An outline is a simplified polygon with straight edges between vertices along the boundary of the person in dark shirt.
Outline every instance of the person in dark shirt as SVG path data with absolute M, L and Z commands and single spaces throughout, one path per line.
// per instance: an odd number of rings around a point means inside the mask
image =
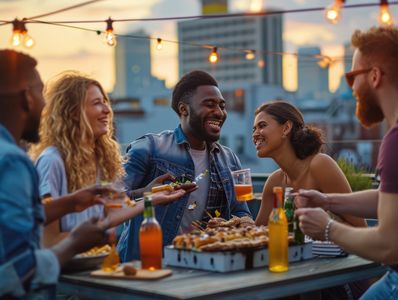
M 375 261 L 389 265 L 389 271 L 363 295 L 361 299 L 398 299 L 398 266 L 398 236 L 396 232 L 398 225 L 398 157 L 396 153 L 398 145 L 398 27 L 390 27 L 372 28 L 365 32 L 355 31 L 352 37 L 352 44 L 356 49 L 353 56 L 352 71 L 346 74 L 347 83 L 352 89 L 357 102 L 356 114 L 361 123 L 366 127 L 379 123 L 385 119 L 389 128 L 383 139 L 379 153 L 377 169 L 380 179 L 380 186 L 378 190 L 370 190 L 349 194 L 325 194 L 312 190 L 300 190 L 295 203 L 302 208 L 296 211 L 300 221 L 300 226 L 304 233 L 318 240 L 329 240 L 339 245 L 348 252 Z M 378 218 L 378 226 L 370 228 L 355 228 L 332 220 L 323 209 L 343 214 L 350 214 L 367 218 Z

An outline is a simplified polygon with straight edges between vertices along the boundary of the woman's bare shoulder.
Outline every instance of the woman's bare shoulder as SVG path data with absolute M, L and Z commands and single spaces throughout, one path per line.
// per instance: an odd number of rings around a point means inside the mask
M 316 153 L 311 160 L 310 165 L 310 170 L 313 171 L 324 171 L 326 167 L 327 168 L 331 167 L 335 168 L 337 165 L 335 161 L 329 155 L 322 153 Z
M 281 185 L 284 181 L 284 173 L 281 169 L 277 169 L 277 170 L 271 173 L 268 178 L 265 184 L 264 188 L 268 187 L 272 187 L 277 185 Z

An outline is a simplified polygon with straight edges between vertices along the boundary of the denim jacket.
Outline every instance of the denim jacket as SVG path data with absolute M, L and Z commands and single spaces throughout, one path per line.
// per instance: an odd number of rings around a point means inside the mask
M 0 299 L 55 299 L 55 290 L 60 270 L 59 262 L 53 251 L 49 249 L 41 249 L 40 244 L 45 215 L 39 194 L 38 186 L 39 178 L 31 160 L 18 145 L 8 130 L 0 124 L 0 243 Z
M 129 191 L 145 186 L 157 177 L 168 172 L 175 176 L 179 180 L 187 179 L 193 181 L 195 172 L 194 163 L 189 153 L 189 144 L 180 126 L 173 131 L 164 131 L 159 134 L 148 134 L 132 142 L 127 149 L 127 160 L 125 164 L 126 177 L 125 183 Z M 231 171 L 241 169 L 239 158 L 229 149 L 216 142 L 208 146 L 209 152 L 209 162 L 210 180 L 207 204 L 207 210 L 211 212 L 218 208 L 222 217 L 228 219 L 233 215 L 240 216 L 251 215 L 246 203 L 237 202 L 232 181 Z M 189 195 L 185 196 L 171 204 L 155 206 L 156 217 L 162 228 L 163 236 L 163 245 L 169 245 L 178 233 L 180 225 Z M 142 214 L 125 223 L 118 245 L 118 249 L 122 260 L 126 261 L 139 258 L 139 228 L 143 219 Z

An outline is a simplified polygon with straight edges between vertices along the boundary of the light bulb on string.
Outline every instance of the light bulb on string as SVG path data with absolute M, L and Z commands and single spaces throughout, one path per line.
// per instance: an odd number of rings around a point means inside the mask
M 11 46 L 16 47 L 22 44 L 23 40 L 23 35 L 21 29 L 21 21 L 17 19 L 14 19 L 13 23 L 12 21 L 13 26 L 12 33 L 10 41 Z
M 346 0 L 335 0 L 334 3 L 328 6 L 325 11 L 325 16 L 326 20 L 333 24 L 337 24 L 340 19 L 341 13 L 341 8 L 343 5 L 345 1 Z
M 107 26 L 105 32 L 104 41 L 107 45 L 112 46 L 116 46 L 117 43 L 113 28 L 113 21 L 110 17 L 106 20 Z
M 213 64 L 217 63 L 218 59 L 219 59 L 217 51 L 217 47 L 213 47 L 213 48 L 210 54 L 208 60 L 209 58 L 209 62 Z
M 257 67 L 261 69 L 265 67 L 265 60 L 264 59 L 260 59 L 257 63 Z
M 21 23 L 21 33 L 23 37 L 23 43 L 24 47 L 29 49 L 33 47 L 35 45 L 35 41 L 33 39 L 28 33 L 28 31 L 25 25 L 25 23 L 23 20 Z
M 246 52 L 245 58 L 248 60 L 252 60 L 255 59 L 255 50 L 249 50 L 247 51 Z
M 157 43 L 156 48 L 157 50 L 161 50 L 163 48 L 162 39 L 161 38 L 157 38 Z
M 380 3 L 379 20 L 379 24 L 382 25 L 392 25 L 393 23 L 393 19 L 391 14 L 389 8 L 388 0 L 381 0 Z

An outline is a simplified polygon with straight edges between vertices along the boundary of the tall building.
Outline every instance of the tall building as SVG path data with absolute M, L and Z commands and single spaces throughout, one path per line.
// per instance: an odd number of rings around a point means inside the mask
M 261 16 L 257 17 L 247 16 L 225 18 L 203 19 L 184 21 L 178 23 L 179 54 L 179 72 L 180 76 L 192 70 L 197 69 L 205 70 L 215 76 L 220 83 L 256 83 L 282 86 L 282 57 L 278 55 L 270 55 L 269 52 L 283 52 L 282 34 L 283 30 L 282 15 Z M 190 46 L 183 43 L 210 45 L 218 45 L 219 62 L 213 65 L 209 63 L 208 58 L 211 49 Z M 256 50 L 256 57 L 252 60 L 246 60 L 246 53 L 221 48 Z M 207 8 L 214 1 L 203 1 Z
M 164 82 L 152 76 L 151 71 L 151 63 L 150 40 L 146 37 L 149 37 L 144 31 L 140 30 L 135 32 L 131 32 L 130 35 L 139 37 L 141 36 L 144 38 L 125 38 L 119 39 L 115 49 L 115 53 L 116 83 L 112 94 L 115 97 L 128 97 L 135 96 L 140 92 L 155 88 L 164 88 Z
M 322 68 L 319 64 L 319 59 L 315 56 L 321 55 L 320 48 L 318 47 L 304 47 L 298 49 L 298 89 L 297 94 L 299 99 L 318 98 L 326 98 L 329 94 L 329 84 L 328 75 L 329 69 L 327 66 Z

